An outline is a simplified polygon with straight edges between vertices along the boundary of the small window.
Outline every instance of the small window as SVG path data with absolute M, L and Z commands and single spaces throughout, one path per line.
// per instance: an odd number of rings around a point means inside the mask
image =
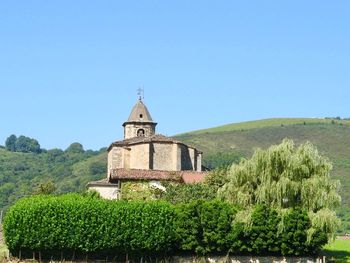
M 145 134 L 145 133 L 144 129 L 139 129 L 137 132 L 137 136 L 139 137 L 143 137 Z
M 143 118 L 143 114 L 140 114 L 139 117 L 142 118 Z

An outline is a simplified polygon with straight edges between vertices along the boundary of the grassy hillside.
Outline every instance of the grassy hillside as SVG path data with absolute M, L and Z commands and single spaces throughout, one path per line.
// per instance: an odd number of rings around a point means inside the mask
M 250 157 L 256 147 L 266 148 L 273 144 L 278 144 L 285 138 L 293 139 L 295 143 L 299 144 L 303 142 L 310 141 L 318 148 L 320 153 L 328 157 L 333 163 L 334 169 L 331 175 L 336 179 L 340 180 L 342 184 L 342 189 L 341 194 L 343 199 L 341 208 L 339 214 L 343 220 L 343 231 L 350 233 L 350 121 L 331 120 L 319 119 L 268 119 L 257 121 L 226 125 L 210 129 L 196 131 L 176 136 L 177 139 L 195 146 L 204 151 L 204 161 L 207 156 L 211 156 L 220 153 L 234 153 L 246 157 Z
M 311 118 L 270 118 L 272 119 L 267 119 L 251 121 L 238 123 L 234 123 L 220 126 L 212 128 L 199 130 L 191 132 L 189 134 L 198 134 L 209 133 L 231 131 L 245 129 L 243 130 L 252 129 L 266 127 L 276 127 L 285 125 L 290 126 L 290 125 L 319 124 L 333 124 L 346 125 L 350 126 L 350 121 L 348 120 L 329 119 Z

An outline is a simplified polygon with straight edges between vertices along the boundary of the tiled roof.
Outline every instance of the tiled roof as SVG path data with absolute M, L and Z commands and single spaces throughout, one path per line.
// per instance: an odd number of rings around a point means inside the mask
M 115 183 L 110 181 L 106 178 L 104 178 L 104 179 L 96 181 L 92 181 L 87 183 L 87 187 L 99 186 L 114 187 L 118 184 Z
M 186 171 L 174 171 L 154 170 L 132 169 L 112 169 L 111 171 L 110 178 L 113 180 L 161 180 L 174 181 L 183 182 L 187 184 L 203 182 L 205 177 L 207 174 L 206 172 Z

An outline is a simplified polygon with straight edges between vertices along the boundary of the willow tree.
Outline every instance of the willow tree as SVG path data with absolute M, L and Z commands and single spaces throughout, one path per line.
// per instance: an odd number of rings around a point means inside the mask
M 312 225 L 309 231 L 309 238 L 316 229 L 321 229 L 327 233 L 329 237 L 333 236 L 339 224 L 339 220 L 336 216 L 334 209 L 340 204 L 341 199 L 338 190 L 340 185 L 338 181 L 331 179 L 330 174 L 332 166 L 328 159 L 320 155 L 315 147 L 309 142 L 302 144 L 298 147 L 295 146 L 292 140 L 285 139 L 281 144 L 272 146 L 266 150 L 257 149 L 250 160 L 244 159 L 238 164 L 233 164 L 228 171 L 228 182 L 219 189 L 218 194 L 220 198 L 246 209 L 242 216 L 246 217 L 243 221 L 247 221 L 248 212 L 251 206 L 257 204 L 264 204 L 277 209 L 283 214 L 291 208 L 299 207 L 309 212 Z

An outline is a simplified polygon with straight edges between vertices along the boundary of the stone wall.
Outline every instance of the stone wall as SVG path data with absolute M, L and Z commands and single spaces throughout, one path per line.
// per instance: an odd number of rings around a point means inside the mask
M 130 152 L 130 168 L 133 169 L 149 169 L 150 167 L 150 145 L 149 143 L 145 143 L 143 144 L 138 144 L 130 146 L 131 151 Z
M 152 151 L 153 159 L 153 169 L 156 170 L 163 170 L 172 171 L 174 166 L 173 163 L 173 143 L 153 143 L 153 153 Z
M 126 125 L 125 124 L 124 133 L 124 139 L 128 139 L 130 138 L 137 137 L 137 132 L 139 129 L 143 129 L 145 132 L 144 136 L 147 137 L 149 137 L 155 134 L 155 124 L 137 124 L 131 123 Z
M 102 198 L 107 199 L 111 199 L 111 200 L 120 198 L 119 197 L 119 193 L 120 193 L 118 185 L 114 185 L 116 186 L 93 186 L 89 187 L 89 190 L 94 190 L 98 192 Z
M 122 168 L 122 163 L 123 149 L 120 147 L 114 147 L 109 151 L 108 156 L 108 169 Z
M 182 144 L 165 142 L 154 142 L 152 143 L 144 143 L 132 145 L 128 147 L 124 147 L 116 146 L 111 149 L 108 154 L 108 170 L 121 168 L 130 169 L 144 169 L 174 171 L 186 170 L 201 171 L 201 154 L 195 149 Z
M 198 153 L 197 156 L 197 167 L 196 171 L 201 172 L 202 170 L 202 153 Z
M 194 168 L 192 164 L 194 163 L 194 159 L 192 162 L 191 158 L 192 156 L 194 158 L 193 152 L 191 157 L 191 155 L 190 152 L 191 149 L 184 145 L 180 145 L 181 151 L 181 170 L 194 170 Z

